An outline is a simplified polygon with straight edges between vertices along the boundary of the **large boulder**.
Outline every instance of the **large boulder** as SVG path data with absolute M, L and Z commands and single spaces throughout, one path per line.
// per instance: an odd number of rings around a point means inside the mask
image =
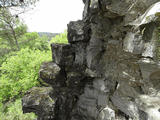
M 28 91 L 25 95 L 22 100 L 23 112 L 26 113 L 33 112 L 38 116 L 38 120 L 53 120 L 54 118 L 54 112 L 55 100 L 57 100 L 52 98 L 53 96 L 52 94 L 53 90 L 51 87 L 44 87 L 40 88 L 38 87 L 34 87 Z M 50 97 L 51 95 L 52 97 Z

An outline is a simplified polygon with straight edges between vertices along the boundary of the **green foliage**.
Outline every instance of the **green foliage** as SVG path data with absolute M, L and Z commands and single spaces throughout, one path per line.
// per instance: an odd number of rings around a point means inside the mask
M 6 46 L 0 46 L 0 67 L 1 65 L 6 59 L 7 54 L 10 52 L 10 48 L 9 50 Z
M 38 34 L 33 32 L 34 33 L 26 33 L 20 37 L 18 38 L 19 44 L 21 50 L 19 51 L 14 51 L 4 43 L 6 42 L 0 38 L 0 94 L 0 120 L 34 120 L 36 116 L 32 114 L 23 114 L 22 111 L 21 101 L 20 99 L 27 90 L 34 86 L 39 86 L 38 72 L 41 64 L 42 62 L 51 60 L 51 51 L 49 47 L 49 43 L 53 42 L 56 43 L 68 43 L 67 38 L 67 32 L 58 35 L 51 40 L 53 41 L 48 42 L 48 38 L 44 36 L 40 38 Z
M 21 99 L 18 99 L 14 102 L 8 103 L 8 104 L 4 106 L 5 105 L 1 105 L 0 110 L 0 120 L 35 120 L 36 117 L 35 114 L 31 113 L 23 114 L 22 110 Z
M 33 32 L 31 33 L 27 33 L 22 36 L 19 41 L 20 41 L 20 48 L 24 48 L 28 47 L 33 50 L 37 49 L 42 51 L 43 50 L 49 50 L 49 47 L 48 38 L 45 36 L 40 37 L 38 34 L 39 33 Z
M 30 88 L 39 84 L 37 78 L 38 80 L 38 73 L 40 66 L 43 61 L 46 61 L 51 60 L 51 53 L 50 51 L 46 52 L 38 50 L 30 50 L 29 48 L 25 48 L 18 52 L 14 55 L 8 58 L 7 58 L 6 62 L 4 62 L 0 68 L 0 69 L 2 73 L 0 79 L 1 82 L 0 87 L 0 101 L 2 102 L 7 101 L 11 99 L 16 97 L 17 98 L 24 94 Z
M 14 17 L 11 13 L 9 9 L 5 8 L 2 9 L 1 7 L 0 12 L 0 37 L 2 41 L 3 39 L 3 44 L 6 44 L 11 47 L 10 48 L 14 49 L 13 48 L 19 49 L 19 43 L 18 38 L 22 36 L 23 34 L 27 32 L 27 26 L 25 25 L 21 22 L 20 21 L 17 17 Z
M 40 0 L 0 0 L 0 8 L 13 7 L 21 7 L 25 8 L 32 5 L 35 5 L 36 2 Z
M 23 5 L 18 1 L 8 0 L 4 0 L 2 1 L 0 0 L 0 116 L 0 120 L 33 120 L 37 117 L 33 114 L 23 114 L 22 109 L 21 97 L 23 96 L 25 92 L 34 86 L 40 86 L 39 82 L 38 73 L 41 63 L 45 61 L 50 61 L 51 59 L 51 51 L 49 45 L 51 42 L 58 43 L 68 43 L 67 38 L 67 32 L 60 34 L 55 37 L 49 42 L 47 37 L 45 36 L 41 37 L 36 33 L 35 32 L 31 33 L 27 33 L 27 26 L 20 22 L 17 16 L 15 16 L 11 13 L 7 7 L 11 7 L 13 5 L 18 6 L 26 6 L 34 3 L 39 0 L 29 0 L 23 1 Z
M 2 49 L 0 48 L 0 54 L 1 54 L 1 53 L 1 52 L 5 51 L 4 52 L 3 54 L 2 52 L 2 55 L 1 55 L 0 56 L 0 67 L 2 63 L 6 61 L 8 55 L 7 54 L 9 53 L 6 53 L 10 51 L 7 49 Z M 0 74 L 1 76 L 1 71 Z
M 3 44 L 3 41 L 0 37 L 0 67 L 2 63 L 6 60 L 7 56 L 7 53 L 8 55 L 11 50 L 6 44 Z
M 65 31 L 65 32 L 55 36 L 55 38 L 54 36 L 50 42 L 51 43 L 60 43 L 67 44 L 68 43 L 67 36 L 67 31 Z
M 21 49 L 28 48 L 34 50 L 39 50 L 43 51 L 46 50 L 44 51 L 50 50 L 49 45 L 48 38 L 45 36 L 40 37 L 38 34 L 39 33 L 33 32 L 31 33 L 26 33 L 23 35 L 18 39 L 19 43 L 20 50 Z M 8 53 L 10 53 L 16 50 L 16 49 L 13 48 L 11 49 L 4 40 L 3 41 L 1 37 L 0 42 L 0 67 L 1 65 L 10 54 Z

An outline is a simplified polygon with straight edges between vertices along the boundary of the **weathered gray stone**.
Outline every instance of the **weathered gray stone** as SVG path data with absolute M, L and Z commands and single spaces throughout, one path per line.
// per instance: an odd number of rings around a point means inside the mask
M 72 65 L 74 58 L 74 53 L 71 46 L 68 44 L 53 44 L 55 43 L 51 44 L 52 52 L 52 57 L 54 62 L 60 66 L 62 66 L 62 67 L 66 65 Z
M 53 120 L 54 118 L 54 112 L 55 100 L 57 99 L 52 98 L 53 96 L 52 95 L 53 89 L 50 87 L 44 87 L 40 88 L 36 87 L 34 87 L 28 91 L 25 95 L 22 100 L 23 112 L 26 113 L 33 112 L 38 116 L 38 120 Z M 52 97 L 50 97 L 51 95 Z
M 68 25 L 68 37 L 67 35 L 69 43 L 70 43 L 79 42 L 77 41 L 87 42 L 89 40 L 89 36 L 88 35 L 90 31 L 88 30 L 90 29 L 89 25 L 88 25 L 81 20 L 74 22 L 70 22 Z
M 132 102 L 132 98 L 128 97 L 124 97 L 120 95 L 122 94 L 119 95 L 118 93 L 115 93 L 112 97 L 111 99 L 114 105 L 115 106 L 124 113 L 130 117 L 135 119 L 139 119 L 140 117 L 139 116 L 139 112 L 138 108 L 134 102 Z
M 49 84 L 53 84 L 56 83 L 57 78 L 59 80 L 63 79 L 61 80 L 64 80 L 64 76 L 61 71 L 61 68 L 56 64 L 52 62 L 46 62 L 42 64 L 39 71 L 39 75 L 41 79 L 45 82 Z
M 160 101 L 160 97 L 157 93 L 157 96 L 142 95 L 141 95 L 137 98 L 136 103 L 141 110 L 147 113 L 147 120 L 159 120 L 160 116 L 159 107 L 160 109 L 160 103 L 159 99 Z
M 160 20 L 159 17 L 160 9 L 159 5 L 160 7 L 160 2 L 158 2 L 154 4 L 149 7 L 143 15 L 138 18 L 134 21 L 128 24 L 133 25 L 137 27 L 138 27 L 142 25 L 147 24 L 152 22 L 156 22 L 156 21 Z
M 115 112 L 111 109 L 107 107 L 105 108 L 100 112 L 98 120 L 115 120 Z
M 136 54 L 141 54 L 143 50 L 144 46 L 144 41 L 142 41 L 142 36 L 138 34 L 140 34 L 140 31 L 137 31 L 137 34 L 136 34 L 132 32 L 128 32 L 124 40 L 124 50 L 128 52 L 130 52 Z
M 85 5 L 83 15 L 83 20 L 79 20 L 75 22 L 70 22 L 68 25 L 68 38 L 69 44 L 51 44 L 53 61 L 42 65 L 40 72 L 40 77 L 46 82 L 50 84 L 53 88 L 53 98 L 55 102 L 54 113 L 54 120 L 160 120 L 160 76 L 160 66 L 158 59 L 157 50 L 159 49 L 157 41 L 158 39 L 158 33 L 159 11 L 160 5 L 159 0 L 83 0 Z M 40 119 L 44 118 L 38 114 Z M 24 97 L 24 99 L 29 100 L 29 98 Z M 23 108 L 29 108 L 29 105 Z M 48 120 L 45 117 L 44 120 Z M 36 112 L 36 110 L 32 112 Z

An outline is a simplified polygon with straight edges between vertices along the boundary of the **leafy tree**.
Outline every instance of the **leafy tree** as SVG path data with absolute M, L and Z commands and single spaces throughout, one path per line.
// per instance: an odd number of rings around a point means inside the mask
M 27 7 L 27 6 L 35 4 L 35 2 L 39 1 L 37 0 L 0 0 L 0 8 L 5 7 Z
M 19 39 L 20 43 L 20 48 L 24 48 L 28 47 L 33 50 L 39 50 L 44 51 L 45 50 L 49 50 L 49 46 L 48 39 L 50 39 L 46 36 L 39 36 L 37 32 L 32 32 L 30 33 L 25 33 L 20 39 L 19 37 L 20 41 Z
M 34 6 L 36 2 L 40 0 L 0 0 L 0 38 L 7 40 L 7 41 L 11 47 L 15 46 L 16 44 L 17 49 L 20 49 L 18 41 L 18 37 L 24 33 L 25 31 L 26 33 L 26 26 L 19 21 L 18 16 L 20 13 L 24 13 L 26 11 L 26 7 L 28 10 L 33 4 Z M 13 16 L 13 11 L 12 14 L 11 14 L 10 10 L 12 9 L 12 12 L 14 9 L 17 8 L 15 13 L 15 11 L 14 10 L 14 14 Z M 18 11 L 20 12 L 17 12 Z
M 6 59 L 3 63 L 0 68 L 0 120 L 35 120 L 36 116 L 33 114 L 26 114 L 24 115 L 22 111 L 21 101 L 20 99 L 23 94 L 29 89 L 34 86 L 38 85 L 39 87 L 39 82 L 38 73 L 41 63 L 45 61 L 50 61 L 51 59 L 51 50 L 47 50 L 44 48 L 48 49 L 49 45 L 48 38 L 47 40 L 45 36 L 43 37 L 39 37 L 38 34 L 33 32 L 34 33 L 26 33 L 19 38 L 19 43 L 21 50 L 19 51 L 12 52 L 6 55 Z M 63 33 L 53 38 L 51 42 L 58 43 L 67 43 L 67 33 L 65 30 L 65 33 Z M 7 46 L 3 45 L 4 48 L 7 48 Z M 1 38 L 0 40 L 4 42 Z
M 27 28 L 26 25 L 22 24 L 18 18 L 13 17 L 9 10 L 10 9 L 5 8 L 1 8 L 0 11 L 0 35 L 1 41 L 4 40 L 3 43 L 5 44 L 6 42 L 8 46 L 9 45 L 12 49 L 13 48 L 16 46 L 17 49 L 20 49 L 18 41 L 18 38 L 22 36 L 23 34 L 27 32 Z M 1 43 L 2 45 L 2 42 Z

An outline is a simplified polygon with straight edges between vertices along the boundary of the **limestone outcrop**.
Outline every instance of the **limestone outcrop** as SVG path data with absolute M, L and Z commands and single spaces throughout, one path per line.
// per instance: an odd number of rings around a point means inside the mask
M 68 38 L 69 44 L 51 44 L 53 62 L 45 63 L 41 66 L 40 77 L 53 88 L 51 94 L 47 95 L 46 100 L 53 99 L 46 104 L 33 104 L 35 103 L 30 101 L 32 95 L 30 92 L 25 95 L 23 99 L 23 108 L 24 112 L 35 112 L 38 116 L 38 120 L 160 120 L 160 78 L 159 47 L 159 32 L 158 25 L 159 27 L 160 4 L 159 0 L 83 0 L 85 5 L 82 20 L 73 21 L 68 24 Z M 50 112 L 47 112 L 44 105 L 47 105 Z M 37 97 L 35 101 L 40 100 Z M 28 109 L 30 108 L 36 108 L 34 109 Z

